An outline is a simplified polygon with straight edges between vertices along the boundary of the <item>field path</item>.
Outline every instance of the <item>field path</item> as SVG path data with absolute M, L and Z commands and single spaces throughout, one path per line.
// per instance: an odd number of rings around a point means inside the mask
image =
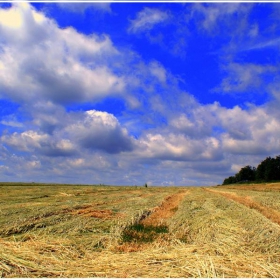
M 203 189 L 210 192 L 219 194 L 223 196 L 228 199 L 230 199 L 244 205 L 249 208 L 254 209 L 273 222 L 279 225 L 280 225 L 280 212 L 279 212 L 272 208 L 265 206 L 264 206 L 259 203 L 255 201 L 249 196 L 243 197 L 245 196 L 239 196 L 235 193 L 228 192 L 215 190 L 209 189 Z
M 165 220 L 173 216 L 177 210 L 178 206 L 185 196 L 189 191 L 181 191 L 177 193 L 169 196 L 165 198 L 161 205 L 154 208 L 152 214 L 147 217 L 141 221 L 141 224 L 148 225 L 158 225 L 163 224 Z

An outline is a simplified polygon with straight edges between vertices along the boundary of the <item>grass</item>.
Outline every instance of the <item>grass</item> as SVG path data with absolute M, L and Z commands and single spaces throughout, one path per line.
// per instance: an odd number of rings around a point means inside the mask
M 280 184 L 268 185 L 273 190 L 269 191 L 262 185 L 246 185 L 239 186 L 204 188 L 182 188 L 85 186 L 47 185 L 32 185 L 0 185 L 0 277 L 107 277 L 112 278 L 123 277 L 150 277 L 171 278 L 184 277 L 280 277 L 280 226 L 270 217 L 255 206 L 267 207 L 267 211 L 278 213 L 279 209 L 277 201 L 280 191 Z M 250 205 L 245 204 L 250 201 Z
M 168 227 L 165 225 L 155 225 L 157 226 L 149 225 L 144 225 L 139 223 L 135 223 L 137 224 L 130 225 L 123 230 L 121 237 L 121 241 L 124 242 L 153 242 L 159 234 L 164 233 L 168 233 Z

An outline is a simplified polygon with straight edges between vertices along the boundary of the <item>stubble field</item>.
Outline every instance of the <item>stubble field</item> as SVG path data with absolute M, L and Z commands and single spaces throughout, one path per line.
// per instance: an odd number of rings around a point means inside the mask
M 0 185 L 0 277 L 120 277 L 151 277 L 156 278 L 173 277 L 280 277 L 280 183 L 256 185 L 238 185 L 203 188 L 193 187 L 119 187 L 97 186 L 29 185 Z

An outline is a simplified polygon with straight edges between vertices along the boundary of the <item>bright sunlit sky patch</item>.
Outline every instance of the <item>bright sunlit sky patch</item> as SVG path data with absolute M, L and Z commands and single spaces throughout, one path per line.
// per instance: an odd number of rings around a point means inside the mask
M 147 182 L 151 185 L 211 185 L 220 184 L 224 178 L 236 173 L 240 167 L 247 165 L 255 166 L 266 157 L 280 155 L 280 79 L 279 75 L 280 33 L 280 3 L 78 3 L 14 3 L 0 3 L 0 181 L 25 181 L 71 183 L 141 185 Z

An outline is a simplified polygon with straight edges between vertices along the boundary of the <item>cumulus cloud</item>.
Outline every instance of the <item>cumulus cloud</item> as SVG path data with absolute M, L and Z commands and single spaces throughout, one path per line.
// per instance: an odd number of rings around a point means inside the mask
M 121 127 L 117 119 L 111 114 L 105 112 L 101 112 L 93 110 L 91 110 L 84 113 L 82 119 L 70 125 L 64 129 L 70 136 L 74 138 L 79 142 L 82 147 L 93 150 L 98 149 L 112 154 L 117 153 L 124 151 L 129 151 L 133 150 L 133 138 L 129 136 L 128 131 L 124 128 Z
M 117 119 L 111 114 L 93 110 L 92 110 L 81 113 L 63 114 L 65 121 L 60 123 L 60 127 L 57 123 L 59 121 L 53 116 L 46 120 L 46 119 L 46 115 L 40 116 L 40 121 L 34 122 L 39 125 L 44 128 L 46 122 L 55 124 L 51 134 L 30 130 L 22 132 L 15 132 L 11 134 L 6 134 L 1 137 L 1 141 L 16 150 L 31 152 L 37 152 L 49 156 L 72 156 L 82 151 L 83 149 L 98 150 L 111 154 L 115 154 L 127 151 L 132 151 L 134 146 L 134 139 L 130 136 L 125 128 L 122 128 Z
M 1 141 L 9 146 L 13 148 L 17 151 L 21 151 L 38 153 L 49 156 L 70 156 L 76 154 L 76 147 L 67 139 L 57 139 L 51 138 L 48 134 L 40 133 L 36 131 L 28 130 L 30 131 L 25 131 L 21 133 L 15 132 L 10 135 L 4 135 L 1 137 Z
M 144 157 L 157 159 L 164 160 L 184 160 L 188 161 L 205 160 L 215 160 L 221 157 L 220 148 L 220 144 L 218 140 L 212 137 L 205 138 L 200 141 L 187 137 L 181 134 L 170 133 L 166 135 L 160 134 L 155 134 L 149 133 L 140 139 L 140 152 L 139 156 Z
M 168 13 L 157 9 L 154 9 L 146 7 L 144 9 L 137 14 L 135 19 L 131 21 L 130 27 L 128 28 L 128 32 L 134 33 L 147 31 L 151 30 L 154 26 L 167 20 L 169 16 L 168 17 Z
M 254 112 L 255 114 L 259 113 L 259 116 L 254 116 L 255 121 L 247 121 L 247 129 L 252 137 L 244 139 L 239 139 L 230 135 L 230 133 L 226 133 L 222 136 L 222 140 L 224 148 L 224 150 L 234 154 L 260 154 L 267 155 L 276 153 L 279 151 L 280 141 L 279 139 L 280 135 L 280 124 L 279 120 L 267 115 L 266 116 L 261 112 Z M 263 116 L 266 119 L 262 119 Z
M 45 174 L 55 174 L 61 178 L 69 178 L 75 174 L 77 182 L 82 182 L 82 173 L 89 179 L 88 174 L 92 174 L 92 182 L 107 183 L 106 178 L 113 177 L 115 182 L 125 182 L 132 184 L 141 184 L 145 174 L 145 180 L 157 185 L 180 184 L 196 185 L 198 180 L 202 186 L 205 182 L 218 182 L 219 178 L 228 176 L 234 173 L 237 168 L 248 164 L 255 165 L 266 155 L 276 153 L 280 143 L 280 125 L 277 117 L 273 116 L 267 105 L 259 108 L 253 106 L 247 111 L 238 107 L 230 109 L 224 108 L 217 103 L 206 107 L 201 105 L 197 109 L 196 119 L 186 119 L 187 115 L 179 115 L 178 121 L 167 126 L 161 130 L 156 128 L 145 131 L 136 139 L 129 135 L 129 133 L 112 114 L 93 110 L 85 112 L 64 112 L 64 115 L 56 115 L 63 120 L 61 126 L 54 129 L 51 134 L 33 130 L 5 134 L 1 137 L 2 149 L 2 160 L 12 162 L 7 153 L 10 148 L 13 153 L 17 151 L 24 151 L 28 156 L 16 159 L 20 163 L 25 158 L 28 163 L 28 168 L 34 172 L 34 176 L 42 170 L 47 170 Z M 201 122 L 211 128 L 211 132 L 201 129 L 199 137 L 191 134 L 192 122 L 197 123 Z M 222 132 L 213 135 L 213 125 L 220 127 Z M 24 176 L 24 169 L 16 164 L 18 172 Z M 0 173 L 7 174 L 10 170 L 2 168 Z M 103 177 L 99 174 L 101 170 L 106 173 Z M 37 158 L 31 158 L 32 154 L 36 154 Z M 207 115 L 213 116 L 208 120 Z M 176 169 L 176 176 L 172 173 Z M 255 155 L 252 159 L 249 155 Z M 179 127 L 174 127 L 176 123 Z
M 1 93 L 3 97 L 8 97 L 18 102 L 31 102 L 35 99 L 50 100 L 59 104 L 64 104 L 75 102 L 96 101 L 103 97 L 121 93 L 124 89 L 125 85 L 122 77 L 117 75 L 106 65 L 106 61 L 110 61 L 110 57 L 118 54 L 111 41 L 106 35 L 99 36 L 95 35 L 87 36 L 79 33 L 72 28 L 60 29 L 54 21 L 48 18 L 43 14 L 38 12 L 26 3 L 15 3 L 12 8 L 1 10 L 0 33 L 1 38 L 0 67 L 1 68 L 0 83 L 3 90 Z M 6 17 L 13 20 L 5 20 Z
M 277 114 L 271 111 L 269 102 L 262 107 L 258 107 L 251 105 L 249 109 L 245 110 L 237 106 L 231 109 L 224 108 L 218 105 L 212 107 L 212 111 L 214 115 L 217 124 L 221 129 L 221 133 L 216 136 L 220 138 L 222 149 L 224 154 L 244 155 L 248 154 L 255 155 L 265 155 L 277 153 L 277 150 L 279 146 L 280 124 Z
M 200 139 L 207 136 L 211 136 L 213 128 L 213 126 L 217 124 L 216 119 L 212 114 L 211 110 L 213 110 L 213 106 L 193 106 L 191 110 L 186 113 L 182 112 L 178 114 L 177 112 L 170 117 L 169 122 L 170 128 L 174 129 L 174 131 L 184 134 L 195 139 Z

